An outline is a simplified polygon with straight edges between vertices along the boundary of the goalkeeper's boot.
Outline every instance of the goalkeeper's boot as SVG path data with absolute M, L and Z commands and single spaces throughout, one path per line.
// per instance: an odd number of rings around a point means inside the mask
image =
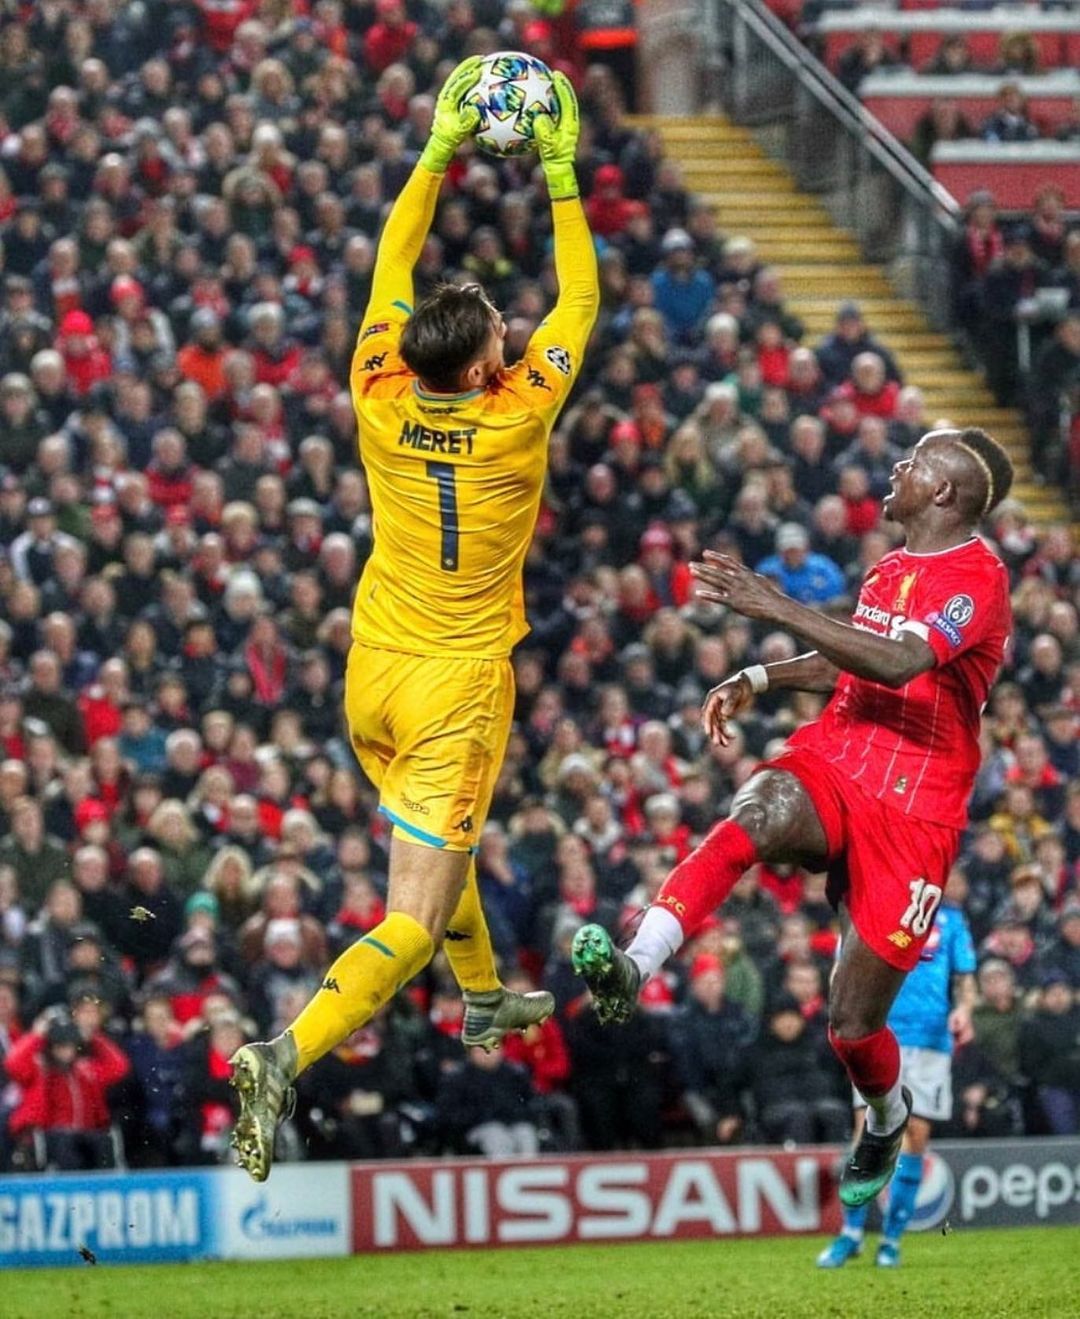
M 616 946 L 607 931 L 597 924 L 586 924 L 575 934 L 572 945 L 571 958 L 574 971 L 583 977 L 591 992 L 598 1021 L 602 1024 L 624 1023 L 633 1012 L 642 983 L 641 970 L 628 955 Z
M 843 1267 L 850 1259 L 857 1258 L 862 1252 L 862 1240 L 844 1233 L 835 1238 L 818 1256 L 816 1262 L 818 1268 L 831 1270 Z
M 523 994 L 500 987 L 487 992 L 463 991 L 464 1015 L 461 1033 L 462 1044 L 466 1047 L 480 1046 L 488 1051 L 499 1045 L 506 1034 L 515 1031 L 522 1032 L 547 1020 L 554 1013 L 555 1003 L 553 995 L 546 991 L 536 991 Z
M 292 1084 L 296 1074 L 297 1050 L 291 1034 L 286 1033 L 271 1042 L 243 1045 L 230 1060 L 232 1071 L 230 1083 L 240 1096 L 241 1108 L 230 1142 L 237 1153 L 237 1163 L 257 1182 L 264 1182 L 269 1175 L 273 1158 L 275 1138 L 278 1125 L 292 1116 L 296 1101 L 296 1092 Z
M 907 1087 L 902 1087 L 902 1096 L 908 1113 L 895 1130 L 885 1135 L 874 1134 L 865 1126 L 858 1142 L 844 1166 L 839 1191 L 840 1202 L 849 1207 L 857 1207 L 867 1203 L 878 1195 L 891 1180 L 900 1154 L 902 1139 L 910 1118 L 912 1107 L 912 1096 Z
M 900 1252 L 898 1243 L 883 1240 L 878 1247 L 875 1262 L 878 1267 L 887 1268 L 898 1268 L 900 1264 Z

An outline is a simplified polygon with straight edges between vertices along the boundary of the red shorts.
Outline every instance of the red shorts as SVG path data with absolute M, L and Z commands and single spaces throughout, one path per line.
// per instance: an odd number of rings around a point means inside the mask
M 959 853 L 960 830 L 905 815 L 862 789 L 838 769 L 809 750 L 792 747 L 761 767 L 793 773 L 810 796 L 828 842 L 829 899 L 835 907 L 843 899 L 857 934 L 880 958 L 900 970 L 912 970 L 930 933 L 950 869 Z

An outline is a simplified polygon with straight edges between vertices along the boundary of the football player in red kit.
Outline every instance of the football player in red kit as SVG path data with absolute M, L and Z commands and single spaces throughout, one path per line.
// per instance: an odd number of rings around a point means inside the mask
M 785 597 L 773 583 L 725 555 L 708 552 L 692 567 L 700 598 L 790 632 L 814 649 L 792 660 L 742 670 L 711 690 L 704 705 L 703 722 L 714 743 L 728 741 L 728 723 L 768 688 L 832 692 L 820 719 L 798 730 L 780 756 L 760 767 L 734 798 L 730 813 L 670 875 L 624 953 L 599 926 L 585 926 L 575 938 L 572 960 L 590 987 L 601 1020 L 626 1019 L 642 986 L 726 897 L 742 873 L 756 862 L 794 862 L 829 873 L 831 898 L 843 906 L 847 927 L 830 994 L 830 1043 L 868 1106 L 865 1130 L 844 1168 L 839 1197 L 847 1205 L 867 1203 L 893 1175 L 911 1100 L 900 1079 L 900 1048 L 885 1022 L 892 1001 L 930 933 L 966 819 L 966 805 L 980 761 L 978 741 L 981 712 L 1004 656 L 1011 628 L 1007 572 L 974 531 L 1011 488 L 1012 468 L 1007 455 L 983 430 L 968 429 L 930 431 L 895 469 L 882 512 L 905 528 L 905 546 L 888 554 L 867 574 L 850 624 L 827 616 Z

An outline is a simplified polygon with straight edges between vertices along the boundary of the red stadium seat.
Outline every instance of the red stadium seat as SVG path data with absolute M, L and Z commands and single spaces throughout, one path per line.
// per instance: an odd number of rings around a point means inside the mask
M 966 39 L 976 66 L 991 67 L 997 59 L 1002 35 L 1020 30 L 1031 35 L 1038 49 L 1041 66 L 1045 69 L 1080 67 L 1080 13 L 1018 13 L 1012 9 L 975 13 L 947 9 L 921 12 L 890 13 L 872 9 L 843 13 L 826 13 L 815 26 L 814 32 L 824 40 L 825 62 L 834 70 L 839 59 L 867 30 L 880 29 L 887 47 L 896 54 L 906 42 L 908 62 L 917 70 L 934 58 L 945 36 L 960 34 Z
M 1041 187 L 1052 181 L 1064 194 L 1067 209 L 1080 209 L 1080 143 L 1041 142 L 1017 145 L 974 142 L 938 143 L 932 154 L 932 171 L 936 179 L 961 203 L 975 189 L 990 189 L 1000 209 L 1010 211 L 1027 210 Z
M 1027 99 L 1029 114 L 1043 132 L 1052 134 L 1056 127 L 1069 119 L 1072 99 L 1080 95 L 1080 72 L 1070 69 L 1032 76 L 1007 78 L 1000 75 L 970 74 L 955 76 L 920 75 L 905 71 L 880 72 L 869 75 L 859 87 L 860 98 L 867 109 L 899 138 L 909 140 L 919 119 L 936 98 L 956 99 L 968 120 L 977 125 L 995 110 L 999 90 L 1004 82 L 1016 82 Z

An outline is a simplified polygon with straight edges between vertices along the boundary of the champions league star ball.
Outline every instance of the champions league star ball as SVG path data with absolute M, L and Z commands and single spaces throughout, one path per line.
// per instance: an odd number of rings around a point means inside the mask
M 558 119 L 559 108 L 548 66 L 535 57 L 519 52 L 497 52 L 484 58 L 478 81 L 463 99 L 463 104 L 477 106 L 482 121 L 474 136 L 480 149 L 497 156 L 519 156 L 535 150 L 533 127 L 537 115 L 546 114 Z

